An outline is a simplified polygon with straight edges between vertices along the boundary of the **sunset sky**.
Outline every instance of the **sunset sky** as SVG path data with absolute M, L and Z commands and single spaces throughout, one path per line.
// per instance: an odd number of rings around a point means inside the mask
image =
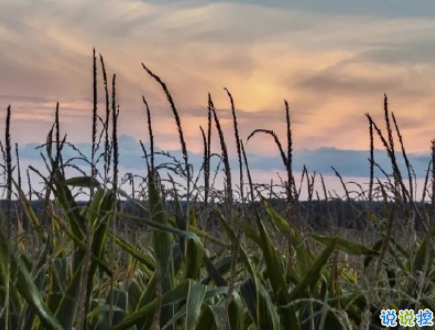
M 227 134 L 231 155 L 235 156 L 229 100 L 223 88 L 228 88 L 234 96 L 243 140 L 256 128 L 272 129 L 285 141 L 284 98 L 290 103 L 293 128 L 296 171 L 306 164 L 309 170 L 331 175 L 331 165 L 348 177 L 364 181 L 368 174 L 368 125 L 364 114 L 368 112 L 382 124 L 384 92 L 388 95 L 391 109 L 397 117 L 418 177 L 423 177 L 429 159 L 430 141 L 435 137 L 435 2 L 431 0 L 408 1 L 402 0 L 378 1 L 321 0 L 185 1 L 82 0 L 48 1 L 0 0 L 0 108 L 1 132 L 7 105 L 12 105 L 13 141 L 20 144 L 24 162 L 36 160 L 32 143 L 42 143 L 52 123 L 55 104 L 59 100 L 63 132 L 67 133 L 70 141 L 89 143 L 91 134 L 92 66 L 92 48 L 103 55 L 109 72 L 117 74 L 120 109 L 120 129 L 122 150 L 128 157 L 122 163 L 124 169 L 143 169 L 138 140 L 148 141 L 142 95 L 148 99 L 153 114 L 156 143 L 160 149 L 179 150 L 178 137 L 170 109 L 160 88 L 141 68 L 142 61 L 166 82 L 179 109 L 189 149 L 194 155 L 203 153 L 199 125 L 206 125 L 207 94 L 211 93 Z M 262 179 L 283 169 L 274 144 L 266 135 L 253 138 L 246 146 L 258 178 Z M 379 153 L 379 161 L 389 169 L 386 156 Z M 376 147 L 382 149 L 381 143 L 376 140 Z M 213 151 L 219 152 L 217 141 Z

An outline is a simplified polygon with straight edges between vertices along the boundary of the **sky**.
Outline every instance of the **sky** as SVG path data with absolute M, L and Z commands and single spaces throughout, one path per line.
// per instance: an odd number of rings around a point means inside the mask
M 142 62 L 166 82 L 177 105 L 193 161 L 200 165 L 202 146 L 199 125 L 206 126 L 207 94 L 211 93 L 226 134 L 231 156 L 236 165 L 229 98 L 223 88 L 228 88 L 234 97 L 239 121 L 241 138 L 245 140 L 255 128 L 272 129 L 285 142 L 285 123 L 284 98 L 290 103 L 295 155 L 295 170 L 300 172 L 304 164 L 312 172 L 323 173 L 334 184 L 332 166 L 350 180 L 367 181 L 369 137 L 366 113 L 370 113 L 382 128 L 384 92 L 388 95 L 390 109 L 397 117 L 407 150 L 414 165 L 417 177 L 423 178 L 428 161 L 435 119 L 435 3 L 431 0 L 412 2 L 401 0 L 380 1 L 316 0 L 307 1 L 281 0 L 200 1 L 156 0 L 152 1 L 114 0 L 74 0 L 56 1 L 0 0 L 0 110 L 0 131 L 4 130 L 4 118 L 8 104 L 12 107 L 13 141 L 19 143 L 22 160 L 38 162 L 33 145 L 44 142 L 52 123 L 55 105 L 59 101 L 63 134 L 67 132 L 69 140 L 88 149 L 91 135 L 92 67 L 92 48 L 103 55 L 109 74 L 117 73 L 117 89 L 120 107 L 120 133 L 123 137 L 121 155 L 123 170 L 143 171 L 138 140 L 148 142 L 142 95 L 146 97 L 151 107 L 156 143 L 159 149 L 178 152 L 179 142 L 172 114 L 161 89 L 141 68 Z M 277 149 L 270 137 L 257 135 L 248 142 L 245 148 L 260 181 L 283 170 Z M 379 163 L 389 169 L 388 157 L 379 151 Z M 220 151 L 216 139 L 213 145 L 215 153 Z M 381 141 L 375 140 L 375 148 L 382 149 Z

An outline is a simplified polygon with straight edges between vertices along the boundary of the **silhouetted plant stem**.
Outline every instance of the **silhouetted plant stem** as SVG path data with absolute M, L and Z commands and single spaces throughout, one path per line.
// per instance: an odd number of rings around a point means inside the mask
M 104 60 L 100 53 L 100 60 L 102 68 L 103 80 L 105 92 L 106 105 L 105 122 L 104 121 L 105 139 L 104 154 L 105 158 L 104 169 L 105 174 L 104 177 L 104 182 L 107 184 L 111 161 L 111 149 L 109 137 L 110 110 L 110 106 L 108 86 L 108 82 L 107 75 L 105 67 Z
M 93 98 L 92 121 L 92 138 L 91 161 L 91 175 L 92 179 L 95 179 L 95 162 L 96 158 L 95 156 L 96 152 L 97 140 L 97 129 L 98 105 L 97 82 L 97 61 L 96 57 L 95 48 L 93 50 Z M 91 200 L 92 200 L 94 193 L 95 188 L 92 184 L 91 191 Z
M 287 166 L 288 161 L 278 137 L 274 131 L 272 130 L 260 129 L 255 129 L 249 136 L 248 135 L 247 142 L 255 135 L 259 133 L 267 134 L 272 136 L 279 150 L 281 157 L 283 161 L 284 166 L 288 167 Z
M 15 153 L 17 164 L 17 169 L 18 179 L 17 177 L 18 183 L 18 188 L 21 192 L 22 188 L 22 184 L 21 169 L 20 161 L 19 150 L 18 143 L 15 143 Z
M 385 139 L 382 133 L 382 132 L 373 120 L 369 114 L 365 114 L 368 119 L 371 126 L 372 125 L 374 129 L 377 133 L 384 146 L 385 150 L 386 150 L 389 157 L 392 165 L 393 175 L 396 181 L 395 184 L 396 188 L 395 189 L 395 197 L 398 198 L 400 197 L 400 193 L 401 192 L 396 189 L 398 184 L 400 186 L 405 197 L 409 194 L 409 193 L 404 185 L 396 159 L 394 152 L 391 151 L 389 142 Z M 396 201 L 400 202 L 400 200 Z
M 330 207 L 329 203 L 328 198 L 326 187 L 323 175 L 321 173 L 320 175 L 322 188 L 325 200 L 326 206 L 326 211 L 327 217 L 329 220 L 330 216 Z
M 369 191 L 369 202 L 372 202 L 373 197 L 373 193 L 374 173 L 374 142 L 373 129 L 373 125 L 370 121 L 369 125 L 370 141 L 370 157 L 369 161 L 370 165 L 370 172 Z
M 208 105 L 207 108 L 207 156 L 207 162 L 208 168 L 207 166 L 208 175 L 207 173 L 208 178 L 207 193 L 207 198 L 208 196 L 208 191 L 210 187 L 209 178 L 210 180 L 210 172 L 211 164 L 210 166 L 211 158 L 211 148 L 212 128 L 212 111 Z
M 200 130 L 202 135 L 203 141 L 203 146 L 204 150 L 203 154 L 204 182 L 204 197 L 205 209 L 207 209 L 208 203 L 210 179 L 210 165 L 209 152 L 208 147 L 207 138 L 204 131 L 202 127 L 200 125 Z
M 287 145 L 287 160 L 286 164 L 287 180 L 287 195 L 288 201 L 292 209 L 295 208 L 292 191 L 292 187 L 294 186 L 293 172 L 292 167 L 292 158 L 293 146 L 291 126 L 290 111 L 288 102 L 284 99 L 286 118 L 286 123 Z M 291 216 L 291 210 L 289 216 Z
M 244 202 L 243 179 L 243 173 L 242 158 L 240 144 L 240 140 L 238 126 L 236 113 L 235 108 L 234 100 L 231 94 L 227 88 L 224 88 L 228 95 L 230 99 L 232 116 L 233 118 L 233 124 L 235 136 L 235 139 L 237 151 L 239 165 L 239 169 L 240 175 L 239 174 L 240 190 L 240 194 L 242 204 Z
M 390 152 L 389 152 L 391 160 L 393 164 L 393 176 L 395 180 L 395 194 L 398 203 L 402 200 L 405 205 L 407 198 L 406 193 L 407 191 L 403 183 L 400 170 L 398 166 L 397 166 L 394 143 L 393 134 L 390 122 L 390 117 L 388 107 L 388 100 L 387 95 L 384 95 L 384 116 L 387 130 L 388 138 L 388 143 Z M 403 194 L 400 194 L 399 186 L 401 189 Z
M 243 144 L 242 140 L 240 140 L 240 145 L 242 153 L 248 179 L 249 186 L 250 190 L 251 202 L 252 204 L 254 201 L 254 191 L 252 179 L 246 154 Z
M 5 140 L 6 162 L 7 196 L 7 202 L 6 217 L 8 237 L 11 237 L 12 232 L 11 231 L 11 210 L 12 188 L 12 154 L 10 129 L 11 121 L 11 106 L 9 105 L 7 109 L 6 122 Z
M 393 112 L 391 114 L 395 128 L 399 141 L 401 147 L 403 159 L 404 159 L 406 168 L 407 169 L 409 188 L 409 202 L 412 203 L 414 202 L 414 186 L 413 182 L 412 175 L 413 170 L 406 153 L 404 145 L 403 138 Z
M 11 126 L 11 108 L 10 104 L 7 108 L 5 131 L 5 139 L 6 149 L 5 153 L 6 169 L 6 178 L 7 200 L 6 212 L 4 220 L 6 223 L 8 238 L 12 239 L 12 221 L 11 217 L 12 181 L 12 168 L 11 145 L 10 124 Z M 3 277 L 5 282 L 4 285 L 4 296 L 5 300 L 3 304 L 4 321 L 5 329 L 9 330 L 10 301 L 10 287 L 12 278 L 11 277 L 11 249 L 10 245 L 7 249 L 6 266 L 6 273 Z M 9 245 L 9 242 L 6 243 Z
M 148 130 L 150 141 L 150 147 L 151 167 L 151 171 L 154 171 L 155 169 L 154 158 L 154 139 L 152 127 L 152 121 L 150 109 L 147 101 L 145 97 L 143 96 L 142 95 L 142 99 L 146 109 L 147 123 Z
M 145 71 L 160 85 L 164 92 L 170 105 L 176 124 L 179 136 L 184 162 L 184 173 L 186 177 L 186 208 L 185 229 L 189 226 L 190 202 L 191 196 L 191 176 L 192 174 L 190 168 L 187 149 L 183 131 L 180 117 L 174 101 L 171 94 L 166 85 L 161 79 L 160 77 L 155 74 L 147 67 L 142 63 L 142 66 Z
M 117 209 L 118 199 L 117 195 L 118 191 L 118 171 L 119 161 L 118 138 L 118 123 L 119 107 L 117 107 L 116 96 L 116 74 L 113 74 L 112 81 L 112 133 L 113 155 L 113 190 L 115 198 L 113 214 L 112 219 L 112 253 L 111 261 L 112 265 L 112 270 L 116 269 L 115 258 L 116 251 L 115 248 L 115 237 L 116 233 L 117 213 Z M 109 323 L 109 327 L 113 326 L 112 325 L 114 313 L 114 288 L 115 278 L 114 279 L 115 270 L 112 273 L 110 288 L 111 295 L 110 300 Z
M 345 193 L 346 199 L 349 205 L 351 204 L 351 201 L 349 192 L 345 183 L 342 177 L 337 170 L 333 167 L 331 167 L 335 174 L 339 179 L 343 189 Z
M 92 239 L 90 224 L 87 222 L 85 235 L 86 243 L 86 249 L 84 263 L 84 268 L 82 276 L 81 287 L 81 291 L 79 295 L 79 306 L 77 316 L 77 324 L 78 330 L 86 329 L 87 327 L 85 315 L 87 314 L 88 308 L 88 284 L 89 272 L 91 267 Z M 91 149 L 91 177 L 92 183 L 90 189 L 89 205 L 93 201 L 95 190 L 95 185 L 94 180 L 96 180 L 96 162 L 97 140 L 98 99 L 97 84 L 97 61 L 95 49 L 93 47 L 93 84 L 92 82 L 93 91 L 92 126 L 91 138 L 92 142 Z
M 433 217 L 435 217 L 435 140 L 432 140 L 431 143 L 431 154 L 432 172 L 431 170 L 432 178 L 432 189 L 431 200 L 433 211 Z M 432 224 L 433 220 L 433 218 L 431 222 Z
M 116 194 L 118 189 L 119 165 L 119 159 L 118 138 L 118 134 L 117 130 L 119 110 L 119 106 L 117 106 L 116 97 L 116 74 L 113 74 L 112 81 L 112 121 L 113 125 L 112 130 L 113 155 L 113 189 Z
M 28 188 L 29 188 L 29 202 L 33 201 L 32 200 L 32 195 L 33 195 L 32 191 L 33 191 L 31 182 L 29 169 L 27 169 L 26 172 Z
M 18 187 L 18 197 L 22 189 L 22 179 L 21 170 L 20 159 L 18 143 L 15 143 L 15 152 L 17 173 L 17 177 L 18 183 L 17 181 Z M 17 221 L 17 225 L 21 226 L 22 227 L 23 225 L 24 213 L 21 205 L 19 203 L 17 206 L 18 210 L 17 211 L 19 215 Z
M 226 193 L 227 207 L 233 205 L 232 188 L 231 170 L 229 163 L 229 157 L 227 148 L 223 131 L 222 130 L 218 116 L 210 94 L 209 93 L 208 100 L 208 105 L 214 117 L 215 123 L 217 129 L 220 142 L 221 146 L 222 155 L 225 169 L 225 173 L 226 181 L 225 179 L 226 187 Z

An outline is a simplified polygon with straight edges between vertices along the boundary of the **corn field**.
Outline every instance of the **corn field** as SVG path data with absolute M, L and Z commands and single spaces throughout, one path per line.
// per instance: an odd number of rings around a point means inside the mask
M 63 329 L 88 330 L 194 330 L 249 330 L 382 329 L 380 314 L 385 309 L 435 310 L 434 220 L 435 208 L 435 161 L 429 163 L 422 198 L 417 200 L 415 175 L 408 160 L 399 126 L 385 96 L 383 127 L 367 113 L 370 181 L 367 187 L 361 187 L 360 198 L 367 202 L 366 223 L 371 225 L 352 233 L 335 227 L 320 233 L 307 226 L 307 213 L 302 211 L 299 185 L 308 185 L 308 203 L 315 199 L 313 188 L 315 177 L 305 170 L 300 184 L 295 181 L 292 163 L 293 144 L 290 110 L 287 100 L 283 104 L 287 135 L 284 144 L 273 130 L 256 129 L 244 141 L 239 135 L 235 102 L 230 91 L 226 90 L 231 107 L 234 136 L 225 137 L 211 94 L 207 106 L 207 127 L 200 127 L 203 143 L 203 165 L 196 171 L 191 167 L 180 114 L 165 82 L 143 63 L 144 77 L 159 85 L 166 97 L 175 122 L 182 155 L 182 159 L 172 158 L 172 163 L 156 164 L 151 110 L 145 96 L 143 100 L 150 148 L 142 147 L 147 170 L 142 179 L 144 189 L 133 194 L 122 189 L 119 165 L 118 120 L 122 119 L 122 111 L 117 102 L 116 75 L 108 76 L 102 56 L 93 51 L 93 108 L 89 115 L 92 121 L 92 151 L 85 170 L 62 156 L 62 151 L 69 142 L 60 133 L 61 122 L 57 103 L 53 126 L 40 150 L 46 166 L 46 174 L 31 166 L 25 171 L 35 173 L 45 185 L 40 192 L 24 190 L 18 152 L 14 152 L 13 134 L 10 130 L 13 113 L 11 105 L 7 109 L 6 128 L 1 146 L 7 203 L 1 213 L 0 244 L 0 329 L 11 330 Z M 271 207 L 267 189 L 253 182 L 245 149 L 247 143 L 261 135 L 270 140 L 281 156 L 286 175 L 282 183 L 282 208 Z M 375 178 L 374 142 L 377 138 L 382 143 L 391 163 L 391 169 L 382 169 L 385 177 Z M 238 160 L 239 185 L 234 187 L 227 146 L 229 137 L 235 141 Z M 215 190 L 213 176 L 216 171 L 211 166 L 211 157 L 218 157 L 224 176 L 224 189 Z M 36 195 L 44 204 L 43 212 L 35 212 L 30 199 Z M 344 202 L 352 206 L 352 197 L 340 174 L 336 172 L 346 194 Z M 101 78 L 105 102 L 99 112 L 98 85 Z M 371 212 L 369 207 L 375 200 L 384 206 L 381 214 Z M 211 151 L 212 133 L 219 138 L 220 150 Z M 125 210 L 120 201 L 129 201 L 136 211 Z M 403 157 L 407 171 L 402 172 L 396 162 Z M 328 206 L 329 198 L 324 185 L 323 203 Z M 416 230 L 415 218 L 421 219 L 422 226 Z M 435 160 L 435 142 L 432 142 L 432 159 Z M 85 204 L 79 202 L 79 196 L 86 196 Z M 66 175 L 67 170 L 74 170 L 77 175 Z M 170 196 L 174 207 L 167 207 Z

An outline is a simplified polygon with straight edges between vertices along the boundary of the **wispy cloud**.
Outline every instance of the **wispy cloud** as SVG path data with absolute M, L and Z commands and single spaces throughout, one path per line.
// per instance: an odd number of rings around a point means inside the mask
M 21 143 L 44 139 L 56 101 L 61 101 L 62 130 L 74 141 L 88 141 L 91 88 L 91 52 L 94 45 L 105 57 L 108 71 L 118 73 L 118 92 L 121 109 L 120 131 L 146 141 L 144 114 L 140 95 L 145 95 L 150 102 L 155 120 L 155 130 L 162 148 L 175 149 L 178 142 L 166 101 L 158 86 L 141 70 L 140 63 L 145 62 L 168 83 L 180 111 L 192 152 L 201 153 L 201 144 L 198 126 L 204 124 L 207 93 L 211 91 L 229 134 L 231 127 L 227 97 L 222 88 L 228 86 L 235 98 L 244 138 L 255 128 L 269 128 L 284 136 L 283 113 L 283 99 L 287 98 L 291 105 L 296 149 L 322 150 L 321 147 L 334 147 L 338 149 L 363 150 L 367 148 L 367 125 L 363 113 L 382 116 L 382 95 L 387 92 L 391 98 L 391 105 L 401 123 L 406 143 L 410 151 L 425 152 L 433 133 L 431 125 L 435 103 L 432 93 L 435 79 L 435 63 L 432 55 L 435 36 L 434 4 L 430 1 L 421 1 L 418 6 L 402 0 L 387 4 L 373 0 L 355 3 L 341 0 L 326 3 L 319 0 L 303 1 L 236 1 L 222 2 L 196 1 L 104 1 L 66 0 L 61 3 L 50 0 L 36 2 L 4 0 L 0 4 L 0 46 L 4 50 L 0 59 L 0 107 L 12 103 L 15 138 Z M 268 139 L 256 139 L 256 152 L 266 157 L 273 156 Z

